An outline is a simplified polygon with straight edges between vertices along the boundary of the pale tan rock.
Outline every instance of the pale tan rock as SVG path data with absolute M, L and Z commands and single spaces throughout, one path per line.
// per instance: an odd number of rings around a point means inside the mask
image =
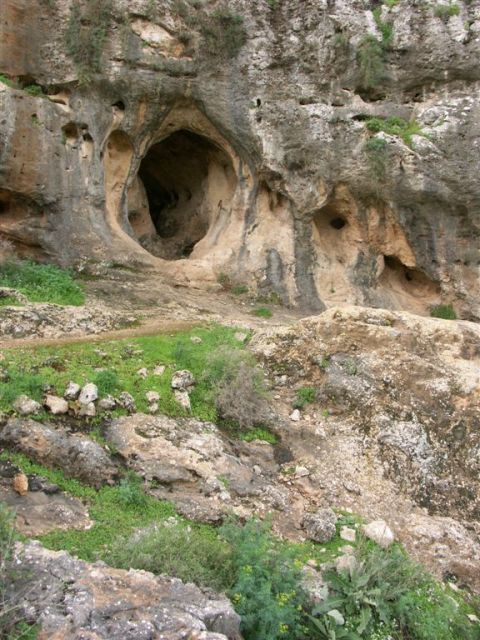
M 26 475 L 22 473 L 18 473 L 13 479 L 13 490 L 21 496 L 25 496 L 28 492 L 28 479 Z

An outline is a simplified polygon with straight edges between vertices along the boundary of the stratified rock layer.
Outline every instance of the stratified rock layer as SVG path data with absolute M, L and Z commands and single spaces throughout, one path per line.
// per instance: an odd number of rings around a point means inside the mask
M 18 84 L 16 89 L 0 83 L 0 213 L 0 232 L 27 255 L 52 257 L 65 264 L 87 264 L 98 259 L 149 266 L 172 283 L 214 284 L 220 276 L 313 310 L 345 302 L 411 310 L 423 314 L 441 302 L 452 303 L 464 319 L 480 318 L 478 277 L 480 212 L 479 154 L 480 0 L 456 3 L 458 14 L 439 16 L 434 3 L 397 2 L 393 8 L 366 0 L 285 0 L 261 3 L 233 0 L 227 6 L 218 0 L 196 8 L 189 3 L 116 0 L 105 14 L 100 3 L 80 3 L 76 0 L 4 0 L 0 30 L 0 73 Z M 411 136 L 372 131 L 365 123 L 373 117 L 411 122 Z M 35 82 L 44 95 L 31 95 Z

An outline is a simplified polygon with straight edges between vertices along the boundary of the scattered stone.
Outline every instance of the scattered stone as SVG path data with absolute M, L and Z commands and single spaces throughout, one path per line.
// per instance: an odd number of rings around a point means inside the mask
M 159 404 L 156 402 L 151 404 L 150 404 L 148 408 L 148 413 L 153 414 L 151 415 L 158 413 L 159 408 Z
M 346 541 L 351 542 L 355 542 L 356 538 L 356 533 L 355 529 L 345 526 L 344 525 L 341 529 L 340 534 L 340 538 Z
M 177 389 L 181 391 L 184 391 L 195 384 L 195 379 L 193 375 L 190 371 L 186 370 L 181 370 L 174 372 L 171 382 L 171 386 L 173 389 Z
M 143 367 L 136 372 L 139 377 L 146 378 L 148 375 L 148 369 L 144 367 Z
M 23 416 L 34 414 L 40 411 L 42 407 L 38 402 L 32 399 L 25 395 L 22 395 L 17 398 L 13 404 L 13 409 L 18 413 Z
M 7 478 L 12 478 L 20 472 L 20 468 L 12 464 L 10 460 L 0 460 L 0 477 Z
M 195 344 L 199 344 L 202 343 L 202 339 L 200 337 L 196 336 L 191 336 L 190 341 Z
M 78 415 L 85 417 L 95 417 L 96 415 L 96 408 L 94 402 L 90 402 L 85 404 L 81 404 Z
M 362 492 L 360 486 L 355 483 L 349 482 L 347 481 L 343 483 L 344 488 L 349 492 L 357 495 L 361 495 Z
M 126 409 L 129 414 L 132 414 L 136 412 L 136 404 L 134 399 L 132 395 L 125 391 L 120 394 L 118 399 L 118 403 L 122 408 Z
M 79 397 L 79 402 L 83 405 L 87 405 L 94 402 L 98 399 L 98 389 L 96 385 L 92 383 L 87 383 L 81 390 Z
M 28 492 L 28 477 L 24 473 L 20 472 L 20 473 L 16 475 L 13 479 L 13 490 L 21 496 L 25 496 Z
M 147 391 L 145 395 L 146 399 L 149 404 L 157 403 L 160 399 L 160 395 L 158 392 L 154 391 Z
M 190 397 L 188 391 L 184 390 L 175 389 L 174 392 L 174 396 L 177 402 L 186 410 L 190 412 L 191 410 L 191 406 Z
M 290 420 L 296 422 L 300 421 L 301 417 L 300 411 L 297 409 L 295 409 L 290 415 Z
M 316 513 L 309 513 L 304 516 L 303 521 L 303 527 L 308 538 L 316 542 L 323 543 L 329 542 L 336 535 L 336 527 L 337 517 L 333 510 L 328 508 L 318 510 Z
M 234 334 L 234 338 L 238 341 L 242 343 L 244 343 L 247 339 L 248 338 L 248 334 L 244 332 L 237 332 Z
M 80 385 L 72 381 L 70 381 L 64 393 L 64 397 L 66 400 L 70 400 L 72 401 L 77 399 L 80 393 L 81 389 Z
M 101 399 L 98 403 L 98 409 L 102 411 L 111 411 L 115 409 L 117 403 L 114 397 L 110 395 L 107 395 L 107 396 Z
M 395 537 L 393 532 L 383 520 L 377 520 L 363 526 L 362 530 L 366 537 L 373 541 L 383 548 L 387 548 L 393 544 Z
M 158 376 L 162 376 L 164 373 L 166 369 L 167 368 L 163 365 L 157 365 L 153 370 L 153 375 Z
M 0 368 L 0 382 L 8 382 L 10 378 L 10 375 L 8 371 L 4 368 Z
M 46 395 L 44 402 L 44 406 L 54 415 L 60 415 L 68 413 L 69 407 L 68 402 L 64 399 L 60 397 L 53 395 Z

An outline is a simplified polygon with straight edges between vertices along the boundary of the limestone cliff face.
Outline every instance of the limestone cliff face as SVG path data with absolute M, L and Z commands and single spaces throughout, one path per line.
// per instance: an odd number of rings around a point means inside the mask
M 170 280 L 199 284 L 216 282 L 221 273 L 264 293 L 275 293 L 287 303 L 317 309 L 345 302 L 428 313 L 432 305 L 451 302 L 463 318 L 479 319 L 480 144 L 480 1 L 400 0 L 383 4 L 377 0 L 234 0 L 230 2 L 163 0 L 3 0 L 0 28 L 0 73 L 15 85 L 0 84 L 0 232 L 25 253 L 48 256 L 66 264 L 103 259 L 149 266 Z

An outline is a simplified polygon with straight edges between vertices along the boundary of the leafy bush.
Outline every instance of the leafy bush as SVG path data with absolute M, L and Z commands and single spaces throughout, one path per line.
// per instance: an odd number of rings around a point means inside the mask
M 234 550 L 232 561 L 235 573 L 235 582 L 229 591 L 229 595 L 242 619 L 241 628 L 245 640 L 272 640 L 299 639 L 303 637 L 303 618 L 302 603 L 305 599 L 301 586 L 301 570 L 295 560 L 295 554 L 289 546 L 280 544 L 272 535 L 267 524 L 252 519 L 243 528 L 231 523 L 224 525 L 220 530 L 221 535 L 228 541 Z
M 381 42 L 375 37 L 371 35 L 367 35 L 362 38 L 358 50 L 358 59 L 360 71 L 361 86 L 365 89 L 370 89 L 376 87 L 382 79 L 385 71 L 384 54 L 384 49 Z
M 448 20 L 449 17 L 459 15 L 460 11 L 460 6 L 455 2 L 451 2 L 448 4 L 441 4 L 437 5 L 434 9 L 434 14 L 435 16 L 445 20 Z
M 411 147 L 412 145 L 412 135 L 424 135 L 420 125 L 415 120 L 407 121 L 399 117 L 390 117 L 385 119 L 383 118 L 375 117 L 367 119 L 366 124 L 368 130 L 376 133 L 382 131 L 390 135 L 395 135 L 401 137 L 406 144 Z
M 452 305 L 446 305 L 442 304 L 438 305 L 432 307 L 430 311 L 430 316 L 447 320 L 453 320 L 457 319 L 456 313 Z
M 129 472 L 126 478 L 122 479 L 118 488 L 118 499 L 120 503 L 132 508 L 139 509 L 144 508 L 147 504 L 147 497 L 143 490 L 142 481 L 135 473 Z
M 83 290 L 78 283 L 74 281 L 71 272 L 52 265 L 44 265 L 29 261 L 16 261 L 10 260 L 0 265 L 0 286 L 15 288 L 33 302 L 45 302 L 63 305 L 73 305 L 78 306 L 84 304 L 85 298 Z
M 293 407 L 300 409 L 306 405 L 315 402 L 316 399 L 317 389 L 313 387 L 302 387 L 297 390 L 295 398 L 293 402 Z
M 332 569 L 323 574 L 329 590 L 329 598 L 312 608 L 311 629 L 312 636 L 323 639 L 344 638 L 350 640 L 368 640 L 376 635 L 379 629 L 394 630 L 393 637 L 406 640 L 477 640 L 480 636 L 480 630 L 470 623 L 464 611 L 421 567 L 409 559 L 398 546 L 385 550 L 361 539 L 355 555 L 356 563 L 351 569 L 338 572 Z
M 232 552 L 229 544 L 213 531 L 205 527 L 192 527 L 173 519 L 134 534 L 131 538 L 118 540 L 107 557 L 107 561 L 114 566 L 127 569 L 134 568 L 177 577 L 185 581 L 223 591 L 229 588 L 233 582 Z
M 116 371 L 110 370 L 103 370 L 98 372 L 93 380 L 94 384 L 98 387 L 99 396 L 103 396 L 105 395 L 112 394 L 118 389 L 119 381 Z

